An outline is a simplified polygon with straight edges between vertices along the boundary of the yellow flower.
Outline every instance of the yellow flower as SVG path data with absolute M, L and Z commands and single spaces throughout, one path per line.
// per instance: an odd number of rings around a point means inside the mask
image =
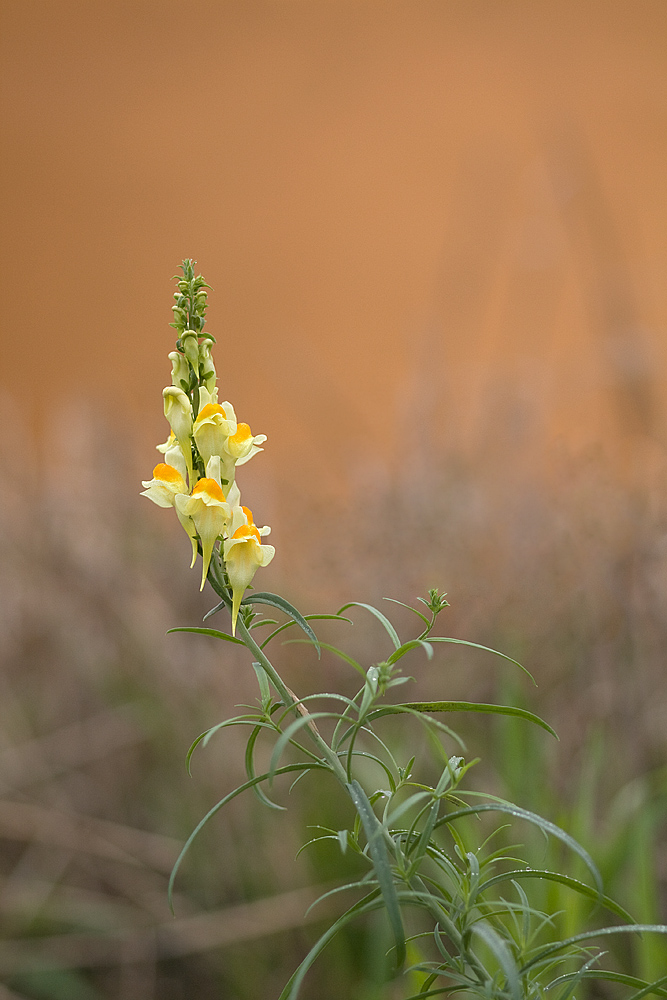
M 242 521 L 228 539 L 224 541 L 224 558 L 233 596 L 232 617 L 232 634 L 234 634 L 240 604 L 246 589 L 252 581 L 258 568 L 269 564 L 275 555 L 275 547 L 261 544 L 261 533 L 266 534 L 268 529 L 257 529 L 252 520 L 252 513 L 246 508 L 239 507 L 234 510 L 234 522 Z
M 153 479 L 149 481 L 142 481 L 145 490 L 140 494 L 146 496 L 159 506 L 165 508 L 174 506 L 174 497 L 178 494 L 187 494 L 187 485 L 179 470 L 167 463 L 160 463 L 153 469 Z
M 176 509 L 184 516 L 191 518 L 198 533 L 202 546 L 203 565 L 201 589 L 204 587 L 215 543 L 225 530 L 231 518 L 231 509 L 220 486 L 215 479 L 206 477 L 199 480 L 195 486 L 190 496 L 177 495 L 175 499 Z
M 197 447 L 206 465 L 214 454 L 222 457 L 224 444 L 228 437 L 236 432 L 237 428 L 236 417 L 231 403 L 223 401 L 223 404 L 209 403 L 201 409 L 195 421 L 193 433 Z
M 235 432 L 229 435 L 223 443 L 221 454 L 222 461 L 223 477 L 231 484 L 235 478 L 235 465 L 242 465 L 249 461 L 256 453 L 263 450 L 260 446 L 268 439 L 262 434 L 253 436 L 248 423 L 239 423 Z
M 153 479 L 149 481 L 141 481 L 144 488 L 141 494 L 146 496 L 160 507 L 175 507 L 177 515 L 181 524 L 191 540 L 193 555 L 191 568 L 195 563 L 197 552 L 197 535 L 194 524 L 191 518 L 183 514 L 176 505 L 176 497 L 187 494 L 187 486 L 181 471 L 168 463 L 160 463 L 153 469 Z

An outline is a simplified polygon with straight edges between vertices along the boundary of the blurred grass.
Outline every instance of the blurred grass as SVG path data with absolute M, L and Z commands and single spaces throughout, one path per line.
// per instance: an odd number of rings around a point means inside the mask
M 196 624 L 210 604 L 187 569 L 186 541 L 169 518 L 135 500 L 132 461 L 119 457 L 115 441 L 91 426 L 60 435 L 39 476 L 2 485 L 1 583 L 0 836 L 3 842 L 0 899 L 0 977 L 10 998 L 240 998 L 276 995 L 312 939 L 305 912 L 318 887 L 354 873 L 354 861 L 321 846 L 293 860 L 312 822 L 346 825 L 328 791 L 303 781 L 287 799 L 288 813 L 270 813 L 252 798 L 233 804 L 203 833 L 178 878 L 174 920 L 167 907 L 166 880 L 183 840 L 208 808 L 240 779 L 243 754 L 235 732 L 220 734 L 193 758 L 194 780 L 187 777 L 183 757 L 194 736 L 255 697 L 250 667 L 236 650 L 202 637 L 164 634 L 174 624 Z M 443 455 L 394 479 L 363 484 L 347 505 L 314 510 L 299 525 L 299 538 L 281 540 L 285 594 L 305 611 L 333 611 L 344 599 L 412 601 L 431 584 L 447 589 L 452 606 L 441 618 L 444 633 L 495 646 L 525 662 L 539 680 L 537 692 L 508 665 L 476 651 L 447 647 L 429 665 L 416 653 L 405 669 L 415 675 L 414 696 L 511 700 L 541 714 L 562 736 L 559 744 L 517 720 L 456 719 L 472 756 L 482 756 L 476 781 L 569 829 L 595 857 L 610 893 L 643 922 L 665 921 L 667 884 L 664 650 L 667 642 L 666 469 L 653 449 L 642 476 L 622 480 L 600 458 L 566 459 L 545 479 L 521 456 L 500 475 L 476 456 L 465 462 Z M 385 986 L 384 931 L 371 922 L 335 942 L 312 973 L 306 997 L 401 998 L 406 985 Z M 288 645 L 277 650 L 289 683 L 301 693 L 352 682 L 339 663 L 326 655 L 320 665 L 303 645 Z M 667 967 L 665 942 L 646 939 L 614 944 L 614 959 L 627 973 L 654 978 Z M 367 630 L 328 623 L 320 631 L 366 663 L 385 655 L 372 621 Z M 575 933 L 591 914 L 565 890 L 553 885 L 538 892 L 537 904 L 563 911 L 565 927 Z M 545 868 L 565 861 L 558 849 L 519 833 Z M 409 613 L 394 605 L 384 607 L 407 638 Z

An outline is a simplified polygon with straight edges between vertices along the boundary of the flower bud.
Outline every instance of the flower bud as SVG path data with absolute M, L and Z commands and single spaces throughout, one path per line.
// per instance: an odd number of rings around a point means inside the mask
M 203 381 L 205 386 L 209 392 L 213 392 L 216 384 L 216 372 L 212 358 L 211 351 L 211 345 L 209 341 L 203 341 L 199 346 L 199 367 L 200 377 Z
M 168 356 L 172 364 L 172 385 L 181 389 L 187 391 L 190 381 L 190 373 L 187 360 L 184 355 L 176 351 L 172 351 Z
M 195 372 L 198 373 L 199 361 L 199 348 L 197 334 L 194 330 L 189 329 L 184 331 L 180 338 L 183 350 L 187 359 Z
M 163 390 L 165 415 L 174 433 L 183 454 L 187 469 L 190 483 L 192 484 L 193 478 L 192 453 L 192 410 L 189 398 L 180 387 L 169 386 Z

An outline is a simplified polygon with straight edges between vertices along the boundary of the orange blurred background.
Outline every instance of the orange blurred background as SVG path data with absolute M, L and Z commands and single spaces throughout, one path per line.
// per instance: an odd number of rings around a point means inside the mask
M 451 593 L 445 633 L 496 646 L 525 661 L 541 682 L 535 706 L 563 739 L 549 759 L 489 728 L 486 759 L 516 780 L 518 801 L 540 809 L 539 792 L 569 807 L 597 763 L 608 800 L 663 767 L 665 758 L 667 602 L 667 4 L 662 0 L 506 0 L 194 0 L 188 4 L 142 0 L 1 0 L 0 77 L 4 375 L 0 396 L 0 774 L 0 837 L 8 844 L 0 887 L 0 977 L 23 973 L 34 956 L 62 963 L 61 904 L 69 922 L 82 885 L 102 907 L 134 899 L 128 939 L 146 922 L 146 892 L 95 854 L 95 831 L 159 872 L 150 886 L 155 926 L 167 926 L 165 879 L 185 837 L 220 793 L 221 757 L 209 757 L 190 783 L 181 762 L 194 735 L 255 695 L 242 661 L 199 637 L 164 636 L 169 625 L 198 624 L 211 602 L 187 568 L 189 544 L 173 517 L 138 496 L 166 434 L 161 391 L 170 380 L 172 277 L 184 257 L 193 257 L 213 289 L 208 315 L 221 394 L 268 444 L 238 478 L 258 523 L 271 523 L 277 554 L 258 586 L 278 590 L 306 611 L 334 610 L 344 600 L 413 599 L 436 583 Z M 181 913 L 219 906 L 223 932 L 187 950 L 180 993 L 156 957 L 101 957 L 122 979 L 96 979 L 101 994 L 127 1000 L 226 995 L 217 988 L 195 990 L 198 948 L 227 972 L 227 905 L 319 879 L 306 868 L 294 873 L 295 831 L 253 847 L 261 822 L 239 812 L 189 871 Z M 424 696 L 522 700 L 500 670 L 460 647 L 418 674 Z M 665 919 L 665 805 L 655 824 L 661 896 L 644 920 Z M 282 655 L 298 692 L 318 683 L 301 646 Z M 365 664 L 378 655 L 359 628 L 343 638 Z M 17 980 L 21 997 L 91 996 L 57 984 L 49 994 Z M 84 939 L 63 969 L 88 969 L 91 940 Z M 108 825 L 64 831 L 62 814 Z M 242 767 L 240 751 L 224 760 L 223 785 Z M 653 793 L 648 777 L 634 808 L 631 825 Z M 591 826 L 581 841 L 602 852 L 605 839 Z M 248 937 L 277 934 L 285 914 L 279 898 L 275 924 Z
M 4 389 L 34 434 L 52 428 L 55 412 L 76 400 L 112 424 L 122 441 L 138 435 L 147 446 L 146 475 L 153 461 L 152 442 L 164 438 L 160 390 L 169 380 L 171 277 L 183 256 L 193 256 L 213 288 L 208 327 L 216 335 L 223 394 L 270 444 L 262 461 L 281 495 L 294 476 L 305 491 L 336 493 L 361 469 L 394 478 L 407 454 L 434 446 L 492 457 L 519 448 L 532 465 L 554 444 L 574 450 L 600 445 L 627 463 L 627 437 L 663 443 L 667 349 L 666 8 L 663 2 L 474 3 L 273 0 L 234 2 L 28 2 L 4 5 L 2 34 L 3 132 L 2 182 L 6 360 Z M 29 334 L 30 374 L 19 374 L 18 344 Z

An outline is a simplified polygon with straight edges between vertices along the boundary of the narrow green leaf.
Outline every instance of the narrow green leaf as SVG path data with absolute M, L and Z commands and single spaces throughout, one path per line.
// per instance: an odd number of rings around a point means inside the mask
M 539 726 L 558 739 L 557 734 L 547 723 L 538 716 L 526 710 L 512 706 L 507 706 L 459 701 L 437 701 L 433 702 L 413 702 L 403 703 L 404 707 L 408 708 L 416 712 L 468 712 L 489 713 L 507 716 L 515 716 L 531 722 Z
M 455 820 L 462 817 L 488 811 L 499 811 L 527 821 L 541 829 L 544 833 L 552 835 L 564 843 L 583 860 L 593 878 L 597 888 L 596 898 L 601 900 L 603 896 L 602 880 L 597 867 L 588 853 L 577 841 L 559 827 L 540 816 L 510 803 L 499 802 L 467 807 L 441 817 L 436 824 L 436 827 L 451 823 Z
M 383 902 L 376 898 L 366 897 L 354 904 L 325 931 L 311 949 L 306 957 L 295 971 L 281 993 L 278 1000 L 297 1000 L 298 995 L 305 975 L 316 959 L 326 946 L 344 926 L 351 922 L 355 917 L 381 908 Z
M 597 891 L 587 884 L 566 875 L 548 870 L 528 869 L 521 869 L 500 874 L 492 877 L 479 886 L 479 894 L 483 893 L 492 886 L 508 880 L 519 880 L 536 878 L 559 883 L 587 898 L 602 905 L 608 910 L 630 923 L 634 923 L 632 916 L 619 904 L 604 894 L 601 898 Z
M 658 933 L 667 934 L 667 925 L 638 924 L 620 925 L 602 928 L 594 931 L 583 932 L 543 948 L 540 952 L 523 965 L 520 971 L 521 975 L 530 968 L 539 963 L 546 957 L 579 942 L 616 934 L 631 933 Z
M 259 662 L 253 662 L 252 665 L 257 677 L 260 691 L 260 696 L 263 709 L 266 710 L 271 701 L 271 695 L 268 677 L 264 668 Z
M 216 803 L 200 821 L 187 839 L 173 867 L 168 884 L 168 902 L 173 914 L 173 889 L 177 873 L 183 860 L 192 844 L 205 825 L 229 802 L 243 792 L 264 781 L 268 780 L 269 774 L 267 772 L 247 781 L 229 793 Z M 328 766 L 318 761 L 307 761 L 283 766 L 275 771 L 273 775 L 278 775 L 297 771 L 322 769 L 328 771 Z
M 578 970 L 571 981 L 565 987 L 559 995 L 557 1000 L 568 1000 L 572 995 L 585 976 L 586 972 L 590 970 L 593 965 L 598 961 L 599 955 L 594 955 Z
M 396 964 L 398 969 L 404 964 L 406 953 L 406 942 L 400 909 L 382 826 L 376 816 L 364 791 L 357 781 L 353 780 L 346 786 L 360 817 L 367 840 L 371 859 L 387 912 L 396 947 Z
M 271 783 L 275 774 L 280 771 L 276 766 L 283 752 L 298 731 L 306 726 L 312 725 L 316 719 L 325 718 L 339 718 L 336 713 L 321 712 L 304 715 L 300 715 L 282 732 L 275 745 L 272 753 L 268 775 Z M 330 765 L 323 765 L 328 769 Z M 289 706 L 290 711 L 293 706 Z
M 303 616 L 306 621 L 319 620 L 335 620 L 344 621 L 353 625 L 351 619 L 335 614 L 311 614 Z M 263 640 L 261 647 L 262 649 L 277 635 L 296 623 L 292 620 L 282 624 Z M 264 624 L 268 622 L 261 622 L 260 624 Z
M 645 987 L 631 996 L 628 1000 L 643 1000 L 644 997 L 652 993 L 656 993 L 663 996 L 667 994 L 667 991 L 660 989 L 663 985 L 667 984 L 667 974 L 657 980 L 655 980 L 651 983 L 647 983 Z
M 395 599 L 385 597 L 384 600 L 394 603 L 403 607 L 411 611 L 416 615 L 428 626 L 431 624 L 428 618 L 422 613 L 417 609 L 413 607 Z
M 244 645 L 241 639 L 220 631 L 208 628 L 198 627 L 176 627 L 168 630 L 166 634 L 177 632 L 186 632 L 212 636 L 235 644 Z
M 381 623 L 389 635 L 396 650 L 400 649 L 401 642 L 394 627 L 386 616 L 380 611 L 371 605 L 360 602 L 349 602 L 340 608 L 338 612 L 339 615 L 349 608 L 355 606 L 364 608 L 373 614 Z
M 514 958 L 505 940 L 495 930 L 491 925 L 484 921 L 480 921 L 474 925 L 472 929 L 474 934 L 481 938 L 496 958 L 506 978 L 508 987 L 513 1000 L 521 1000 L 521 992 L 518 971 Z
M 239 716 L 228 719 L 211 727 L 198 736 L 191 745 L 186 755 L 186 766 L 189 774 L 191 774 L 191 760 L 194 750 L 201 744 L 206 745 L 214 734 L 224 728 L 230 728 L 237 725 L 257 725 L 263 728 L 268 728 L 275 732 L 275 727 L 265 722 L 261 722 L 261 716 L 254 715 L 252 716 Z
M 424 649 L 429 660 L 433 658 L 433 648 L 428 641 L 420 639 L 413 639 L 401 645 L 395 652 L 391 654 L 387 661 L 390 664 L 394 664 L 408 652 L 413 649 L 420 647 Z
M 278 595 L 268 592 L 253 592 L 242 599 L 241 604 L 245 605 L 262 604 L 268 605 L 277 609 L 288 615 L 304 632 L 316 648 L 318 653 L 318 658 L 321 655 L 320 644 L 317 637 L 305 618 L 290 602 Z
M 437 637 L 429 636 L 428 642 L 444 642 L 448 643 L 459 644 L 489 652 L 506 660 L 512 663 L 521 669 L 531 680 L 536 687 L 537 685 L 535 679 L 528 669 L 516 660 L 501 652 L 492 648 L 466 640 L 448 637 Z
M 231 601 L 227 598 L 223 598 L 218 605 L 211 609 L 204 615 L 203 620 L 205 621 L 212 616 L 221 610 L 226 607 L 231 609 Z
M 263 726 L 256 726 L 250 736 L 247 743 L 245 755 L 245 766 L 247 777 L 251 780 L 255 778 L 254 763 L 254 749 L 256 741 Z M 258 785 L 252 785 L 252 791 L 263 804 L 272 809 L 280 811 L 286 811 L 284 807 L 272 801 L 263 791 Z
M 627 1000 L 637 1000 L 651 993 L 661 997 L 667 997 L 667 989 L 662 989 L 661 985 L 667 983 L 667 976 L 651 983 L 630 975 L 609 970 L 584 971 L 583 979 L 615 982 L 619 984 L 641 989 L 632 995 Z M 547 989 L 565 982 L 571 981 L 578 973 L 573 972 L 564 974 L 548 984 Z
M 465 746 L 461 738 L 449 727 L 426 713 L 421 713 L 413 709 L 407 704 L 405 705 L 392 705 L 373 710 L 367 717 L 365 721 L 369 724 L 377 719 L 385 716 L 403 714 L 410 714 L 421 721 L 424 725 L 431 727 L 445 733 L 453 739 L 465 751 Z M 349 734 L 347 731 L 338 744 L 342 744 Z

